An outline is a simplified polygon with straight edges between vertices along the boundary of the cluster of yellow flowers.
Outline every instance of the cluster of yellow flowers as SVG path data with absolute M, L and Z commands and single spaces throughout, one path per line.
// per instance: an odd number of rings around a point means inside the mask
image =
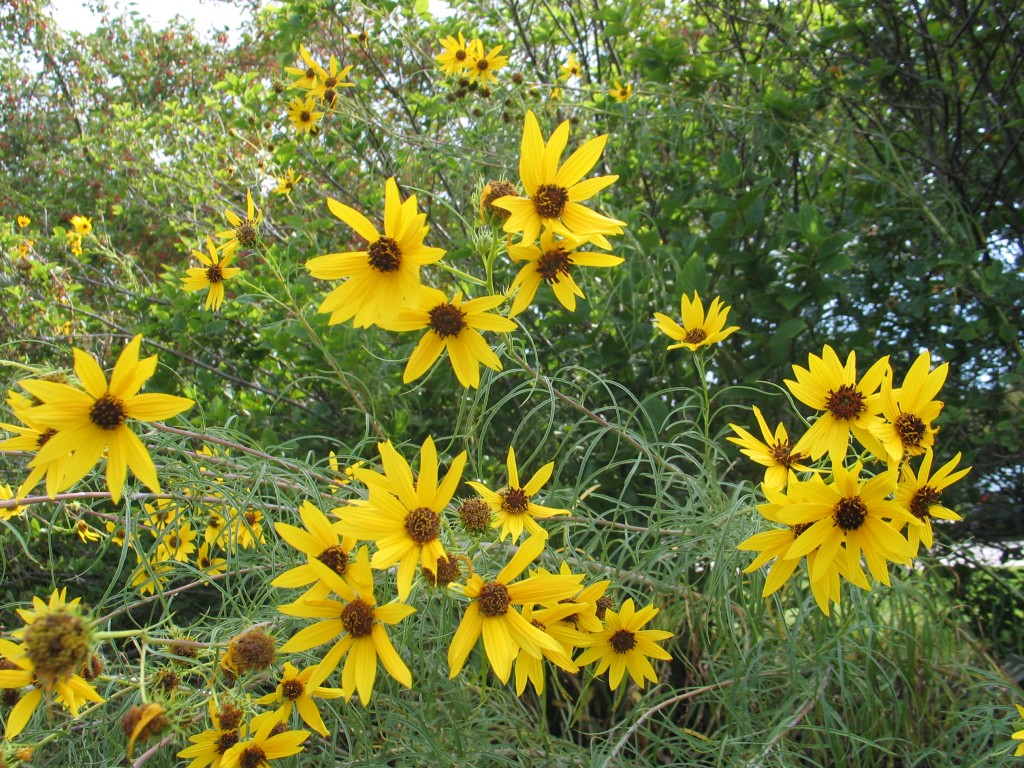
M 329 315 L 330 325 L 351 320 L 356 327 L 378 326 L 393 331 L 427 330 L 405 366 L 404 382 L 420 378 L 446 349 L 459 382 L 466 387 L 479 387 L 479 364 L 500 371 L 502 363 L 481 336 L 480 331 L 506 333 L 515 330 L 515 322 L 492 312 L 507 300 L 499 293 L 464 301 L 461 291 L 449 299 L 445 293 L 421 283 L 420 266 L 439 263 L 446 251 L 423 244 L 429 229 L 414 194 L 403 201 L 393 177 L 385 183 L 383 233 L 360 212 L 334 199 L 327 199 L 328 209 L 367 242 L 365 250 L 323 255 L 305 262 L 312 277 L 344 281 L 323 300 L 318 311 Z M 581 203 L 615 181 L 616 175 L 583 179 L 600 158 L 607 136 L 587 141 L 559 168 L 559 162 L 568 140 L 569 124 L 565 121 L 556 129 L 549 142 L 545 142 L 534 114 L 527 112 L 519 168 L 524 196 L 510 182 L 496 181 L 485 186 L 480 204 L 483 217 L 490 213 L 504 220 L 504 232 L 521 236 L 507 248 L 511 260 L 525 262 L 508 290 L 514 295 L 509 316 L 521 314 L 533 300 L 541 283 L 548 283 L 561 304 L 572 311 L 583 293 L 572 277 L 574 266 L 614 266 L 624 261 L 616 256 L 579 251 L 587 243 L 610 249 L 606 235 L 621 234 L 624 222 L 601 215 Z
M 216 238 L 223 240 L 218 246 L 210 236 L 206 236 L 206 251 L 192 249 L 191 253 L 203 266 L 188 268 L 181 287 L 188 292 L 207 290 L 205 308 L 215 312 L 219 310 L 225 295 L 223 282 L 240 274 L 241 269 L 230 265 L 239 250 L 252 248 L 259 243 L 262 212 L 256 208 L 250 191 L 246 190 L 246 214 L 244 218 L 227 209 L 223 214 L 231 228 L 215 233 Z
M 80 215 L 75 215 L 70 218 L 70 222 L 72 229 L 67 232 L 65 236 L 68 246 L 72 254 L 76 256 L 81 256 L 83 252 L 82 247 L 83 238 L 92 233 L 92 222 L 90 218 Z
M 35 245 L 35 241 L 25 234 L 18 243 L 18 253 L 20 258 L 27 259 Z M 26 215 L 18 215 L 15 220 L 18 230 L 24 230 L 31 225 L 31 218 Z
M 359 465 L 345 473 L 365 486 L 366 492 L 334 509 L 334 522 L 312 503 L 304 500 L 298 511 L 302 527 L 276 521 L 274 530 L 304 560 L 274 577 L 272 587 L 303 590 L 293 601 L 279 606 L 282 615 L 317 620 L 292 635 L 279 649 L 275 637 L 258 625 L 231 638 L 212 675 L 207 673 L 211 728 L 195 734 L 177 756 L 191 759 L 190 768 L 259 765 L 300 752 L 311 731 L 292 729 L 293 714 L 322 737 L 330 734 L 315 700 L 358 696 L 363 707 L 370 704 L 379 666 L 401 685 L 412 688 L 414 676 L 386 630 L 412 616 L 417 570 L 424 589 L 442 589 L 465 607 L 448 649 L 449 678 L 459 675 L 478 642 L 495 676 L 506 684 L 515 670 L 515 691 L 521 696 L 530 683 L 539 695 L 545 688 L 545 660 L 569 674 L 593 664 L 595 676 L 609 671 L 609 686 L 615 690 L 628 675 L 640 688 L 658 679 L 650 660 L 672 658 L 658 643 L 672 637 L 669 631 L 644 628 L 659 612 L 652 604 L 638 609 L 630 598 L 616 611 L 605 580 L 584 586 L 584 577 L 563 560 L 555 573 L 534 564 L 544 551 L 548 533 L 537 521 L 569 513 L 535 501 L 555 471 L 550 461 L 523 483 L 512 448 L 507 457 L 507 481 L 497 492 L 478 482 L 468 483 L 479 495 L 457 503 L 458 527 L 447 519 L 462 479 L 467 453 L 458 454 L 442 476 L 434 441 L 427 436 L 419 453 L 418 474 L 389 441 L 378 445 L 382 472 Z M 14 634 L 24 642 L 0 641 L 0 686 L 20 700 L 8 717 L 6 739 L 22 731 L 41 701 L 52 694 L 75 716 L 86 701 L 103 702 L 87 681 L 98 676 L 101 660 L 94 650 L 98 643 L 121 634 L 96 632 L 75 601 L 68 603 L 64 592 L 53 592 L 48 606 L 36 597 L 34 612 L 20 611 L 29 628 Z M 176 713 L 172 695 L 182 676 L 166 667 L 153 672 L 147 687 L 151 701 L 129 710 L 122 723 L 130 752 L 136 743 L 193 714 Z M 172 501 L 147 505 L 149 524 L 164 562 L 185 561 L 194 552 L 197 535 Z M 451 551 L 477 541 L 489 530 L 497 530 L 497 540 L 525 538 L 502 568 L 488 578 L 475 571 L 470 556 Z M 272 692 L 255 699 L 245 693 L 255 680 L 266 682 L 279 653 L 300 654 L 323 645 L 327 648 L 315 664 L 300 667 L 299 659 L 283 661 Z M 165 641 L 183 664 L 202 663 L 198 650 L 218 645 L 170 637 Z M 386 603 L 378 602 L 374 572 L 395 569 L 397 596 Z M 224 519 L 207 526 L 204 547 L 225 540 Z M 340 666 L 340 688 L 324 685 Z M 248 520 L 253 540 L 262 533 Z
M 233 555 L 238 549 L 249 549 L 264 542 L 263 513 L 252 506 L 237 510 L 218 490 L 202 496 L 185 489 L 178 489 L 184 498 L 176 499 L 160 498 L 144 505 L 148 518 L 142 528 L 153 540 L 148 542 L 135 525 L 125 530 L 108 521 L 106 527 L 116 545 L 127 539 L 137 558 L 137 565 L 130 584 L 144 595 L 164 590 L 170 581 L 184 572 L 177 565 L 190 563 L 205 576 L 216 576 L 224 573 L 227 567 L 227 556 Z M 199 457 L 221 458 L 205 446 L 195 453 Z M 215 487 L 223 481 L 218 476 L 213 483 Z
M 469 83 L 475 83 L 479 86 L 486 87 L 497 82 L 496 71 L 506 66 L 509 60 L 507 56 L 500 55 L 504 45 L 495 46 L 485 53 L 482 40 L 475 38 L 467 42 L 460 30 L 456 36 L 450 35 L 439 40 L 443 48 L 443 52 L 435 57 L 439 67 L 446 75 L 464 76 Z
M 332 510 L 338 521 L 331 524 L 321 511 L 307 501 L 299 511 L 306 530 L 280 523 L 274 524 L 279 535 L 306 557 L 306 563 L 287 571 L 272 582 L 275 586 L 306 589 L 299 598 L 279 608 L 285 615 L 323 620 L 299 631 L 280 648 L 285 652 L 301 652 L 333 641 L 314 676 L 322 681 L 345 659 L 341 677 L 341 693 L 347 701 L 357 692 L 363 705 L 370 703 L 378 658 L 386 671 L 404 686 L 413 685 L 410 671 L 395 651 L 382 625 L 395 625 L 416 611 L 404 602 L 412 593 L 418 568 L 429 586 L 444 587 L 468 602 L 448 651 L 449 677 L 458 675 L 481 636 L 490 668 L 503 683 L 508 681 L 515 663 L 517 695 L 531 682 L 539 693 L 544 687 L 543 659 L 566 671 L 577 672 L 581 666 L 598 661 L 597 675 L 611 667 L 610 685 L 616 689 L 627 671 L 639 686 L 657 679 L 648 658 L 671 658 L 655 642 L 672 636 L 666 631 L 641 629 L 658 613 L 652 605 L 637 612 L 629 599 L 617 613 L 604 593 L 610 582 L 604 581 L 583 587 L 583 574 L 573 574 L 565 561 L 557 574 L 536 567 L 526 579 L 519 576 L 542 554 L 548 534 L 536 521 L 569 512 L 541 505 L 534 499 L 553 474 L 554 462 L 546 464 L 522 484 L 513 449 L 509 448 L 506 485 L 496 492 L 477 482 L 468 483 L 480 496 L 463 500 L 457 508 L 463 531 L 476 540 L 489 529 L 498 529 L 498 539 L 527 537 L 509 561 L 490 581 L 479 576 L 468 556 L 450 552 L 458 538 L 445 516 L 461 482 L 467 454 L 457 455 L 442 478 L 433 438 L 427 437 L 420 451 L 418 477 L 404 457 L 388 442 L 378 445 L 383 472 L 357 467 L 352 474 L 368 488 L 367 496 Z M 397 601 L 378 606 L 372 571 L 396 568 Z M 374 543 L 372 558 L 368 546 L 356 547 L 360 539 Z M 461 565 L 470 572 L 461 584 Z M 574 661 L 575 650 L 587 649 Z
M 933 472 L 936 420 L 944 404 L 935 399 L 947 376 L 948 363 L 932 369 L 929 352 L 922 352 L 897 388 L 887 355 L 874 363 L 860 379 L 857 375 L 855 354 L 851 351 L 844 364 L 831 347 L 825 346 L 821 356 L 810 354 L 808 367 L 794 366 L 795 379 L 784 381 L 794 398 L 816 411 L 816 418 L 802 437 L 792 444 L 782 423 L 772 432 L 758 408 L 753 408 L 763 441 L 738 425 L 730 425 L 738 436 L 727 438 L 741 447 L 744 454 L 767 468 L 762 486 L 767 503 L 757 506 L 762 517 L 783 527 L 750 537 L 739 548 L 760 553 L 747 569 L 748 573 L 773 560 L 763 591 L 766 597 L 782 587 L 806 558 L 808 579 L 819 608 L 828 615 L 832 601 L 839 604 L 841 577 L 866 590 L 871 589 L 861 562 L 879 582 L 889 585 L 888 562 L 910 565 L 922 545 L 930 548 L 933 542 L 932 519 L 961 520 L 957 514 L 941 504 L 942 491 L 969 473 L 970 467 L 957 469 L 960 453 Z M 849 457 L 851 434 L 856 441 L 853 456 Z
M 339 63 L 334 55 L 330 56 L 329 68 L 325 68 L 314 60 L 306 48 L 300 45 L 300 54 L 304 67 L 285 67 L 285 71 L 296 78 L 288 87 L 300 90 L 303 95 L 295 96 L 288 106 L 288 115 L 297 134 L 308 133 L 312 134 L 318 131 L 320 122 L 325 113 L 317 110 L 318 105 L 329 111 L 336 106 L 339 89 L 353 87 L 355 83 L 344 80 L 353 68 L 353 64 L 339 69 Z

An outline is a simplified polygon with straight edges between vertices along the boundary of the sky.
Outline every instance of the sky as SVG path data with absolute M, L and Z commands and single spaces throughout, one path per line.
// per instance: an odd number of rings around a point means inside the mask
M 161 28 L 176 15 L 195 20 L 197 30 L 204 33 L 214 29 L 236 29 L 239 22 L 239 10 L 231 5 L 210 0 L 133 0 L 128 3 L 123 0 L 110 0 L 112 16 L 120 9 L 132 9 L 151 20 L 152 27 Z M 81 0 L 51 0 L 52 13 L 62 28 L 70 31 L 89 32 L 95 29 L 99 20 Z

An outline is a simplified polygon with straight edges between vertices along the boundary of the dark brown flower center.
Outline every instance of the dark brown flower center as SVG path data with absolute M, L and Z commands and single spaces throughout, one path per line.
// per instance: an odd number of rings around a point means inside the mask
M 544 253 L 537 259 L 537 270 L 543 279 L 551 283 L 558 282 L 561 275 L 569 276 L 571 267 L 573 263 L 570 254 L 561 248 L 555 248 Z
M 332 88 L 326 88 L 323 94 L 323 101 L 329 106 L 334 106 L 337 99 L 337 92 Z
M 108 393 L 107 393 L 96 399 L 90 408 L 89 417 L 92 423 L 101 429 L 108 430 L 114 430 L 124 424 L 126 417 L 125 407 L 122 400 Z
M 459 562 L 459 558 L 452 555 L 437 558 L 436 569 L 436 573 L 424 568 L 424 574 L 427 578 L 429 582 L 435 586 L 446 586 L 459 578 L 460 573 Z
M 293 678 L 282 682 L 281 686 L 282 692 L 282 696 L 289 701 L 295 701 L 303 695 L 305 688 L 304 683 L 300 680 Z
M 368 246 L 369 266 L 381 272 L 388 273 L 398 270 L 401 262 L 401 252 L 397 242 L 392 238 L 384 236 Z
M 803 453 L 791 453 L 789 442 L 785 440 L 774 443 L 769 450 L 773 459 L 778 464 L 788 468 L 797 463 L 803 458 Z
M 844 420 L 854 419 L 866 409 L 865 396 L 853 385 L 844 384 L 839 387 L 838 391 L 829 390 L 825 408 L 837 419 Z
M 571 624 L 578 629 L 579 623 L 579 612 L 577 611 L 561 619 L 562 622 Z M 559 604 L 577 604 L 576 600 L 572 598 L 567 598 L 559 600 Z
M 215 749 L 218 754 L 223 754 L 232 747 L 239 741 L 239 734 L 237 730 L 228 730 L 220 734 L 215 744 Z
M 695 344 L 700 344 L 708 338 L 706 331 L 702 328 L 687 329 L 685 338 L 685 342 Z
M 338 545 L 333 545 L 322 551 L 316 558 L 337 574 L 342 576 L 346 572 L 348 560 L 348 554 L 344 548 Z
M 796 524 L 790 527 L 793 533 L 794 539 L 798 538 L 801 535 L 808 529 L 811 527 L 812 523 L 803 523 L 799 524 Z
M 373 607 L 360 599 L 356 599 L 345 606 L 340 617 L 345 630 L 355 639 L 365 637 L 371 634 L 374 621 Z
M 57 431 L 51 428 L 48 428 L 39 434 L 36 440 L 36 448 L 42 448 Z
M 834 525 L 846 532 L 859 530 L 867 516 L 868 511 L 866 506 L 859 496 L 845 497 L 838 501 L 833 510 Z
M 628 630 L 620 629 L 613 634 L 609 639 L 609 643 L 615 653 L 623 654 L 633 649 L 636 645 L 636 637 L 634 633 Z
M 476 68 L 482 72 L 489 69 L 489 61 L 485 58 L 480 58 L 476 63 Z
M 413 540 L 419 544 L 426 544 L 437 539 L 440 531 L 440 517 L 435 511 L 425 507 L 419 507 L 407 513 L 404 524 L 406 531 Z
M 459 49 L 454 53 L 454 58 L 459 61 L 464 61 L 467 57 L 467 52 L 463 49 Z
M 603 595 L 595 601 L 596 611 L 595 615 L 599 620 L 603 621 L 607 610 L 613 605 L 613 601 L 609 596 Z
M 569 199 L 569 194 L 567 188 L 551 184 L 543 184 L 538 187 L 533 198 L 537 214 L 542 218 L 556 218 L 560 217 Z
M 901 412 L 894 422 L 894 427 L 904 446 L 915 447 L 920 445 L 927 433 L 927 424 L 917 416 L 909 413 Z
M 300 120 L 303 124 L 311 121 L 311 112 L 304 110 L 299 113 Z
M 337 86 L 338 82 L 338 78 L 333 76 L 327 78 L 324 82 L 325 89 L 333 89 Z
M 924 520 L 930 516 L 930 508 L 934 505 L 941 504 L 941 492 L 927 485 L 918 489 L 914 494 L 909 504 L 909 509 L 912 514 L 919 519 Z
M 265 763 L 266 754 L 264 750 L 255 743 L 244 748 L 241 753 L 238 764 L 241 768 L 259 768 Z
M 219 710 L 217 716 L 217 721 L 220 729 L 226 731 L 233 731 L 237 730 L 245 713 L 238 707 L 229 703 Z M 237 741 L 237 733 L 234 740 Z
M 306 69 L 305 73 L 305 77 L 312 80 L 316 79 L 317 73 L 314 68 L 311 67 Z
M 490 213 L 498 216 L 504 220 L 510 216 L 511 212 L 503 208 L 494 207 L 493 203 L 497 200 L 506 196 L 517 196 L 517 191 L 514 185 L 505 180 L 495 180 L 487 183 L 482 191 L 481 208 Z
M 206 268 L 206 278 L 210 284 L 216 284 L 222 282 L 223 278 L 223 274 L 221 266 L 218 264 L 213 264 Z
M 465 320 L 466 314 L 461 308 L 452 304 L 447 303 L 436 306 L 428 311 L 428 327 L 436 333 L 440 338 L 457 337 L 467 325 Z
M 480 609 L 484 616 L 495 617 L 506 615 L 511 605 L 511 599 L 506 586 L 499 582 L 489 582 L 482 587 L 477 599 Z
M 502 510 L 509 514 L 517 515 L 527 513 L 530 501 L 529 497 L 521 488 L 508 488 L 499 493 L 501 501 Z

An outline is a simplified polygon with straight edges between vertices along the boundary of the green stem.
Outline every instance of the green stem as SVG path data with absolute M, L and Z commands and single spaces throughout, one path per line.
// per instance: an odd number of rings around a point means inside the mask
M 355 405 L 367 418 L 375 433 L 382 439 L 386 438 L 384 431 L 378 423 L 370 410 L 351 386 L 347 376 L 332 354 L 327 349 L 321 337 L 308 321 L 295 300 L 289 284 L 276 262 L 268 252 L 260 252 L 264 262 L 270 269 L 274 277 L 281 286 L 285 299 L 280 299 L 268 291 L 240 277 L 241 282 L 254 293 L 270 301 L 303 325 L 310 339 L 320 352 Z
M 704 353 L 702 349 L 697 349 L 693 356 L 695 366 L 700 382 L 700 390 L 702 398 L 701 404 L 703 427 L 702 433 L 703 439 L 703 450 L 704 466 L 709 469 L 711 465 L 710 444 L 710 417 L 711 409 L 710 396 L 707 381 Z

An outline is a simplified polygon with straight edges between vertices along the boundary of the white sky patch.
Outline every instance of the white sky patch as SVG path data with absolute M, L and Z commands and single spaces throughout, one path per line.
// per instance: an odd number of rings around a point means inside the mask
M 110 16 L 115 17 L 125 12 L 133 11 L 148 19 L 154 29 L 164 29 L 170 20 L 179 15 L 194 22 L 197 31 L 206 37 L 226 28 L 230 36 L 234 37 L 238 34 L 245 13 L 232 5 L 214 0 L 135 0 L 130 2 L 116 1 L 110 3 Z M 102 18 L 80 0 L 51 0 L 51 12 L 55 20 L 65 30 L 85 33 L 94 32 Z

